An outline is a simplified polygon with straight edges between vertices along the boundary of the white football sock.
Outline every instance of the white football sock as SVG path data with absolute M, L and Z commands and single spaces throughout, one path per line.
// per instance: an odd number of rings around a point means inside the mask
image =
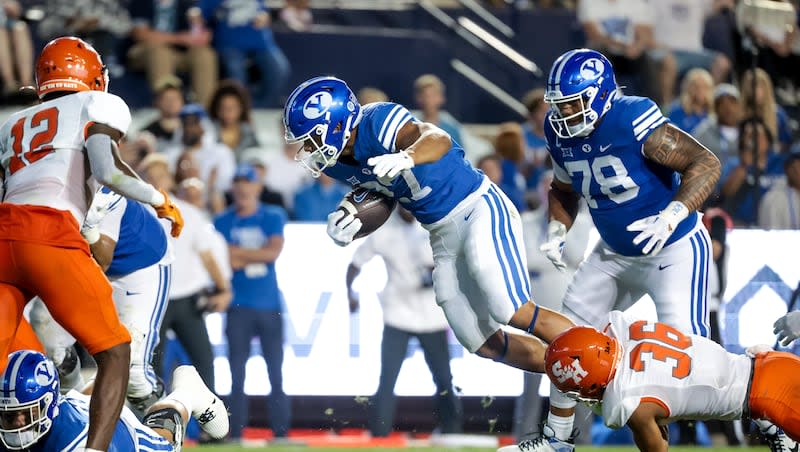
M 574 414 L 567 417 L 558 416 L 550 412 L 547 419 L 547 424 L 553 431 L 556 438 L 563 441 L 569 440 L 571 436 L 575 418 Z

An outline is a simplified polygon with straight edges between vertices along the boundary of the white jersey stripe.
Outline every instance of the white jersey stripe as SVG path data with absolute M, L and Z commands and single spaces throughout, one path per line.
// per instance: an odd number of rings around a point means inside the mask
M 659 120 L 646 129 L 644 130 L 636 136 L 637 141 L 641 141 L 647 134 L 650 131 L 655 129 L 662 124 L 667 121 L 667 118 L 662 116 Z
M 384 148 L 388 150 L 393 150 L 395 138 L 399 127 L 410 119 L 410 115 L 406 109 L 400 106 L 401 109 L 392 120 L 391 124 L 387 128 L 385 136 L 381 139 L 381 143 Z
M 396 138 L 397 134 L 402 127 L 413 118 L 407 111 L 403 117 L 395 128 L 393 135 L 391 137 L 387 136 L 389 140 L 388 146 L 385 146 L 389 151 L 394 152 L 396 148 Z
M 640 123 L 634 127 L 634 134 L 638 135 L 644 130 L 650 127 L 654 122 L 663 117 L 663 116 L 659 110 L 657 110 L 651 114 Z
M 394 117 L 403 107 L 400 105 L 396 105 L 389 113 L 383 123 L 377 138 L 382 142 L 386 132 L 389 125 Z
M 654 105 L 638 117 L 631 123 L 635 127 L 645 119 L 657 111 L 658 111 L 658 105 Z

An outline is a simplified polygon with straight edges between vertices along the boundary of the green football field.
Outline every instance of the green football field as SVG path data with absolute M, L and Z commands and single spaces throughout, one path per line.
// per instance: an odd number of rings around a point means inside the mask
M 412 449 L 422 451 L 463 452 L 496 452 L 495 448 L 470 448 L 466 447 L 458 448 L 425 447 L 393 448 L 339 448 L 329 447 L 325 448 L 296 446 L 247 447 L 239 446 L 205 446 L 186 448 L 190 451 L 211 451 L 216 452 L 251 451 L 286 452 L 339 452 L 349 450 L 354 450 L 360 452 L 379 452 L 396 451 Z M 705 452 L 745 452 L 766 451 L 770 450 L 766 447 L 752 447 L 748 448 L 736 447 L 711 448 L 697 447 L 673 447 L 669 449 L 678 452 L 688 452 L 692 451 Z M 580 447 L 575 450 L 579 452 L 632 452 L 637 450 L 634 446 L 627 447 Z

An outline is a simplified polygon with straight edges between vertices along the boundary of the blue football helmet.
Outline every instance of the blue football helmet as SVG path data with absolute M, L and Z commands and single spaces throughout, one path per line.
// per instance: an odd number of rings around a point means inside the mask
M 612 103 L 618 92 L 618 88 L 611 63 L 603 54 L 594 50 L 586 49 L 575 49 L 565 53 L 556 60 L 548 76 L 544 99 L 551 107 L 549 121 L 557 135 L 562 138 L 585 137 L 593 131 L 597 122 L 611 107 Z M 563 113 L 565 104 L 570 104 L 571 108 Z
M 310 79 L 298 86 L 291 94 L 284 108 L 285 139 L 288 144 L 303 143 L 295 158 L 299 162 L 311 172 L 312 176 L 318 177 L 323 170 L 334 165 L 361 118 L 361 108 L 354 94 L 344 81 L 334 77 L 323 76 Z
M 57 371 L 53 363 L 44 355 L 36 351 L 22 350 L 10 354 L 7 367 L 2 376 L 0 391 L 0 439 L 5 447 L 10 450 L 19 450 L 29 448 L 49 431 L 58 412 L 59 382 Z

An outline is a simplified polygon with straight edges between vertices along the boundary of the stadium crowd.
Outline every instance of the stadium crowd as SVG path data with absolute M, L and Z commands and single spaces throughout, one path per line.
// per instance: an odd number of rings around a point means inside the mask
M 282 390 L 282 300 L 273 265 L 281 252 L 286 221 L 324 222 L 350 188 L 325 175 L 313 179 L 294 159 L 299 146 L 283 143 L 283 124 L 258 124 L 253 109 L 278 108 L 286 99 L 291 66 L 272 35 L 272 26 L 301 33 L 314 26 L 313 0 L 287 0 L 283 9 L 271 10 L 262 1 L 180 0 L 165 1 L 63 0 L 3 0 L 0 14 L 0 77 L 5 105 L 21 105 L 32 101 L 22 88 L 35 84 L 32 71 L 36 44 L 66 33 L 84 38 L 98 49 L 110 71 L 111 81 L 127 72 L 140 73 L 148 82 L 157 116 L 128 133 L 120 145 L 121 157 L 152 185 L 171 194 L 187 219 L 184 234 L 178 239 L 169 307 L 162 326 L 162 350 L 176 339 L 209 388 L 215 388 L 211 347 L 202 319 L 207 312 L 226 312 L 238 325 L 227 329 L 232 380 L 230 440 L 237 441 L 248 421 L 243 385 L 250 340 L 258 336 L 269 368 L 271 427 L 276 437 L 286 436 L 291 423 L 290 402 Z M 720 182 L 704 207 L 719 275 L 724 275 L 725 233 L 731 228 L 800 229 L 800 144 L 797 113 L 800 106 L 800 86 L 795 63 L 800 56 L 800 36 L 796 28 L 755 30 L 745 44 L 736 27 L 736 0 L 615 0 L 486 2 L 490 8 L 572 8 L 585 33 L 587 47 L 602 51 L 612 61 L 627 94 L 645 94 L 657 100 L 665 116 L 713 152 L 723 165 Z M 416 117 L 439 126 L 456 141 L 492 149 L 488 154 L 466 151 L 485 174 L 507 194 L 532 230 L 542 224 L 552 172 L 544 136 L 545 115 L 544 88 L 534 87 L 519 99 L 528 111 L 527 119 L 496 125 L 491 136 L 476 133 L 447 111 L 446 84 L 435 74 L 406 74 L 417 105 Z M 232 223 L 251 220 L 262 228 L 271 252 L 257 264 L 248 257 L 249 248 L 261 246 L 260 238 L 231 235 Z M 388 100 L 377 79 L 373 86 L 355 86 L 361 104 Z M 166 358 L 158 351 L 156 371 L 165 379 L 172 373 L 160 366 Z M 726 285 L 721 277 L 711 297 L 718 300 Z M 540 254 L 537 246 L 527 246 L 528 254 Z M 538 380 L 526 385 L 527 390 L 538 388 Z

